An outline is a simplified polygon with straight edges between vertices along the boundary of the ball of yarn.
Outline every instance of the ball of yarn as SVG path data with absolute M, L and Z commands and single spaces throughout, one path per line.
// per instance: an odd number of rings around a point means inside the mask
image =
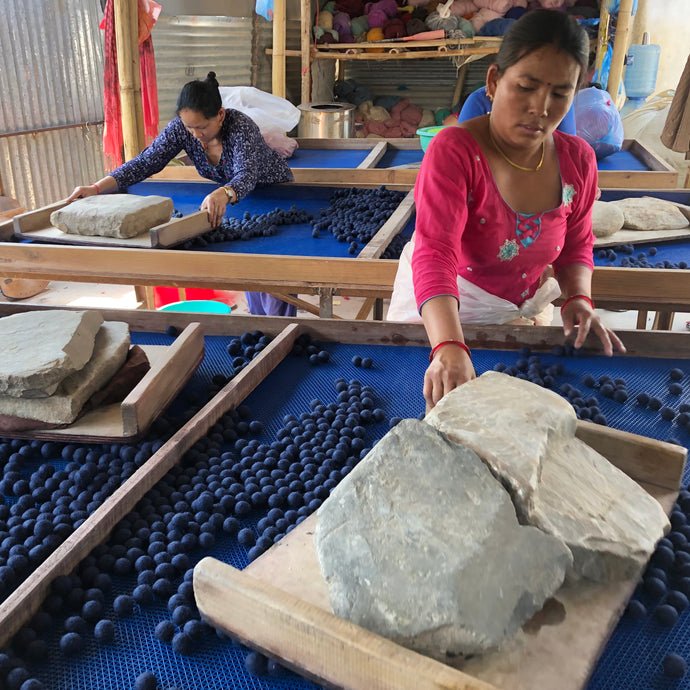
M 352 35 L 352 31 L 350 29 L 350 15 L 343 12 L 336 12 L 333 16 L 333 25 L 331 28 L 338 32 L 338 35 L 342 38 L 344 34 Z
M 370 27 L 369 24 L 368 19 L 366 15 L 352 17 L 350 24 L 351 33 L 355 37 L 357 37 L 367 33 Z
M 325 29 L 330 30 L 334 28 L 333 24 L 334 18 L 332 13 L 327 11 L 320 11 L 318 19 L 318 25 Z
M 450 13 L 450 5 L 452 4 L 452 0 L 439 6 L 436 10 L 428 15 L 426 19 L 426 25 L 431 30 L 439 30 L 450 31 L 459 28 L 458 17 Z
M 366 41 L 373 42 L 382 40 L 384 36 L 382 28 L 371 28 L 367 33 Z M 367 48 L 367 52 L 374 53 L 380 53 L 384 52 L 384 48 Z
M 527 10 L 523 7 L 516 7 L 518 6 L 512 8 L 506 12 L 505 17 L 507 19 L 512 19 L 516 20 L 520 18 Z
M 412 17 L 409 21 L 406 26 L 406 31 L 409 36 L 415 35 L 423 32 L 427 30 L 427 26 L 423 20 L 418 18 Z
M 406 35 L 405 23 L 400 19 L 394 18 L 386 21 L 383 27 L 383 31 L 385 39 L 400 38 Z

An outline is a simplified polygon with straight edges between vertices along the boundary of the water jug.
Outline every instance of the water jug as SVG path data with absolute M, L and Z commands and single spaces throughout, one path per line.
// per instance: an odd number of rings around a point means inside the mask
M 649 44 L 649 34 L 645 31 L 642 44 L 631 45 L 626 56 L 626 66 L 624 82 L 627 97 L 631 99 L 645 98 L 652 94 L 655 89 L 661 47 L 656 44 Z

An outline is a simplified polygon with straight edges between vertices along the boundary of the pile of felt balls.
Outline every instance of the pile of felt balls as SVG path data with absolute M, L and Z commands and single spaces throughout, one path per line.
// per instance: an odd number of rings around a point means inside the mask
M 526 11 L 537 8 L 557 9 L 588 17 L 598 17 L 598 8 L 596 0 L 445 0 L 379 0 L 375 2 L 365 2 L 361 0 L 330 0 L 321 4 L 316 14 L 314 24 L 314 37 L 317 44 L 367 42 L 416 36 L 428 31 L 444 30 L 454 36 L 470 38 L 476 35 L 493 36 L 502 36 L 512 23 Z M 384 49 L 369 48 L 373 51 L 380 51 Z

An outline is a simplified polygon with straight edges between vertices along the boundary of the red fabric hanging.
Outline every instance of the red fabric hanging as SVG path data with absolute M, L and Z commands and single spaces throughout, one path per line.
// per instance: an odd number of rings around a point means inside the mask
M 114 14 L 114 0 L 107 0 L 103 20 L 100 26 L 105 32 L 104 77 L 104 132 L 103 139 L 105 170 L 111 171 L 123 163 L 123 142 L 117 61 Z M 155 64 L 152 40 L 150 34 L 161 7 L 151 0 L 138 0 L 139 52 L 143 113 L 146 144 L 148 145 L 158 133 L 159 118 Z

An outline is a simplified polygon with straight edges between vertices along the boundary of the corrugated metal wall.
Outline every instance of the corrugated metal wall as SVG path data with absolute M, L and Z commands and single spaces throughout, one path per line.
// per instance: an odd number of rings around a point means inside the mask
M 103 92 L 103 37 L 99 25 L 102 18 L 101 0 L 0 0 L 0 192 L 18 199 L 27 208 L 37 208 L 67 196 L 76 184 L 94 180 L 103 176 L 102 147 Z M 272 23 L 258 17 L 166 16 L 165 7 L 152 33 L 156 60 L 161 127 L 173 117 L 179 87 L 193 78 L 203 78 L 210 69 L 216 71 L 221 85 L 249 85 L 253 74 L 257 88 L 271 92 L 271 59 L 264 50 L 272 44 Z M 378 62 L 344 61 L 344 75 L 366 85 L 376 96 L 399 94 L 426 108 L 449 107 L 458 72 L 450 60 L 443 59 Z M 297 105 L 300 99 L 300 58 L 289 56 L 286 60 L 287 98 Z M 300 46 L 300 29 L 298 20 L 288 18 L 286 48 L 297 51 Z M 486 61 L 471 63 L 465 85 L 465 93 L 483 78 Z
M 458 76 L 458 70 L 450 58 L 435 58 L 434 59 L 373 61 L 347 60 L 342 61 L 344 78 L 353 79 L 360 85 L 369 89 L 374 97 L 389 96 L 399 96 L 407 98 L 421 107 L 433 110 L 450 107 Z M 485 82 L 486 71 L 490 62 L 486 57 L 469 63 L 462 92 L 464 96 Z
M 249 85 L 251 81 L 251 62 L 252 18 L 196 16 L 165 17 L 162 13 L 152 33 L 158 86 L 159 110 L 161 128 L 174 117 L 177 97 L 183 84 L 194 79 L 204 79 L 209 71 L 215 71 L 221 86 Z
M 103 120 L 102 76 L 103 72 L 102 39 L 98 28 L 102 15 L 99 0 L 1 0 L 0 19 L 0 154 L 0 183 L 3 193 L 17 199 L 29 209 L 44 205 L 65 196 L 77 180 L 96 178 L 102 176 L 101 127 L 91 124 Z

